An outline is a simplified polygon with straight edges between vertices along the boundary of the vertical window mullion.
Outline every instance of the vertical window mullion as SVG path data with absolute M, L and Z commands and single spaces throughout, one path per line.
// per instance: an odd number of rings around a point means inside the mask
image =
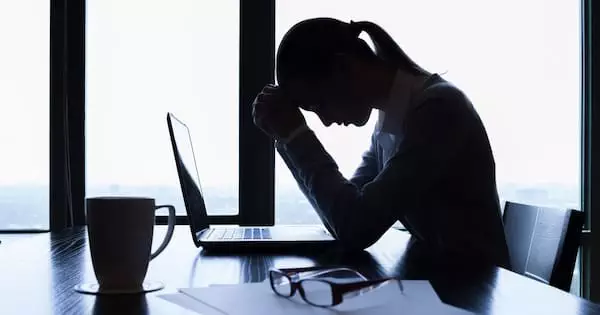
M 85 221 L 84 213 L 85 179 L 84 141 L 85 77 L 85 0 L 70 1 L 62 0 L 51 0 L 50 50 L 50 229 L 56 231 L 75 225 L 83 225 Z
M 240 0 L 240 86 L 239 101 L 240 111 L 239 119 L 240 123 L 239 134 L 239 196 L 240 224 L 245 225 L 274 225 L 274 149 L 273 142 L 257 128 L 253 125 L 252 114 L 252 101 L 265 84 L 274 82 L 275 36 L 275 0 L 248 1 Z
M 53 232 L 69 226 L 68 213 L 68 204 L 66 196 L 65 171 L 65 162 L 66 157 L 65 140 L 63 129 L 65 122 L 66 100 L 65 83 L 66 61 L 65 54 L 66 36 L 65 32 L 66 26 L 66 0 L 51 0 L 50 39 L 50 155 L 50 227 Z
M 598 96 L 595 92 L 600 90 L 600 82 L 598 64 L 593 62 L 600 49 L 599 47 L 600 41 L 598 30 L 598 19 L 600 6 L 594 6 L 592 0 L 583 0 L 582 5 L 582 49 L 582 82 L 583 144 L 582 194 L 583 208 L 586 213 L 586 221 L 585 228 L 590 232 L 585 235 L 582 254 L 583 279 L 582 280 L 583 296 L 595 302 L 600 302 L 600 272 L 592 270 L 592 266 L 597 266 L 600 261 L 600 251 L 591 250 L 594 244 L 600 244 L 600 233 L 593 230 L 600 226 L 600 203 L 597 199 L 600 194 L 600 168 L 596 167 L 600 162 L 600 129 L 593 126 L 600 126 L 600 113 L 598 101 Z
M 67 60 L 68 67 L 67 71 L 68 75 L 67 80 L 68 91 L 67 108 L 67 124 L 68 122 L 67 135 L 69 140 L 67 150 L 69 156 L 70 198 L 74 225 L 85 225 L 85 219 L 85 125 L 85 40 L 86 0 L 69 0 L 67 11 L 68 15 L 67 34 Z

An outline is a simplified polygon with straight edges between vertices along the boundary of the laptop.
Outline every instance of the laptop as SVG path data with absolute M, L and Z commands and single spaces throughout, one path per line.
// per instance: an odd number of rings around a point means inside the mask
M 209 226 L 206 208 L 197 169 L 196 160 L 188 127 L 171 113 L 167 113 L 167 121 L 174 157 L 193 240 L 196 247 L 202 246 L 205 250 L 268 249 L 297 249 L 304 247 L 311 249 L 322 246 L 333 246 L 336 242 L 330 233 L 322 226 L 317 225 L 263 226 L 237 226 L 213 225 Z

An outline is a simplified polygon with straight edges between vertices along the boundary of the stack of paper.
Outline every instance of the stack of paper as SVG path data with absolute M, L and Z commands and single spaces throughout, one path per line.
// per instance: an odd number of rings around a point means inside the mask
M 392 314 L 400 312 L 404 314 L 453 314 L 460 315 L 473 313 L 442 303 L 428 281 L 402 281 L 404 289 L 402 293 L 396 281 L 391 281 L 376 289 L 355 297 L 345 299 L 343 303 L 331 308 L 323 308 L 311 306 L 302 301 L 298 294 L 292 298 L 283 298 L 274 294 L 269 286 L 268 282 L 233 285 L 217 285 L 208 287 L 180 289 L 178 294 L 170 294 L 159 296 L 163 299 L 204 315 L 271 314 L 283 314 L 287 315 L 304 314 L 346 314 L 350 315 L 369 314 Z

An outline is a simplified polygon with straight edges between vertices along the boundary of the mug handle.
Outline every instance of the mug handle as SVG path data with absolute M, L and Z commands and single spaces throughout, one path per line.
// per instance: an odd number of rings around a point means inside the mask
M 150 260 L 156 258 L 166 247 L 170 241 L 173 235 L 175 225 L 176 217 L 175 208 L 171 205 L 159 205 L 154 208 L 157 210 L 163 208 L 168 208 L 169 213 L 168 220 L 168 229 L 166 234 L 160 246 L 156 249 L 154 253 L 151 253 Z

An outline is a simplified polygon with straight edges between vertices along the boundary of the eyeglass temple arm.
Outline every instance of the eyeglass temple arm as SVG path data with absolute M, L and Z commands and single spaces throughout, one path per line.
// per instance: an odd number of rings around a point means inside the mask
M 383 283 L 387 281 L 393 280 L 397 280 L 399 284 L 400 291 L 403 292 L 403 286 L 400 279 L 392 277 L 388 278 L 385 278 L 373 280 L 356 282 L 340 284 L 336 284 L 335 286 L 338 290 L 338 294 L 343 295 L 352 292 L 356 291 Z
M 357 274 L 362 276 L 363 275 L 359 272 L 351 268 L 340 266 L 331 266 L 327 267 L 319 266 L 314 266 L 310 267 L 290 268 L 278 268 L 278 270 L 285 273 L 289 275 L 290 274 L 303 272 L 314 271 L 321 271 L 324 273 L 343 270 L 351 271 Z
M 283 272 L 288 273 L 292 273 L 308 271 L 322 270 L 326 268 L 323 267 L 313 266 L 312 267 L 308 267 L 292 268 L 275 268 Z

